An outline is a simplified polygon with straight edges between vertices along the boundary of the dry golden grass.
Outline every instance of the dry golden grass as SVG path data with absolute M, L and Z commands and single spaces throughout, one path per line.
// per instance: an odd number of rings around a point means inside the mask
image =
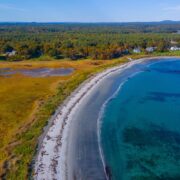
M 37 139 L 41 132 L 49 117 L 52 115 L 56 108 L 77 86 L 91 75 L 106 68 L 106 67 L 113 66 L 125 61 L 125 59 L 118 59 L 120 60 L 108 61 L 101 61 L 83 60 L 74 62 L 72 61 L 34 61 L 12 62 L 0 62 L 0 68 L 26 69 L 43 68 L 47 67 L 49 68 L 70 67 L 76 70 L 70 75 L 62 77 L 30 77 L 19 74 L 12 75 L 9 77 L 0 77 L 0 127 L 0 174 L 4 174 L 7 179 L 23 179 L 27 178 L 29 165 L 35 152 L 35 147 L 37 143 Z

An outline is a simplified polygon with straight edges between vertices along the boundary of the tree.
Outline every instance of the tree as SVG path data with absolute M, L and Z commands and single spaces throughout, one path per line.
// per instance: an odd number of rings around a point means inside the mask
M 11 45 L 7 44 L 6 43 L 3 47 L 3 53 L 10 52 L 12 52 L 14 49 Z

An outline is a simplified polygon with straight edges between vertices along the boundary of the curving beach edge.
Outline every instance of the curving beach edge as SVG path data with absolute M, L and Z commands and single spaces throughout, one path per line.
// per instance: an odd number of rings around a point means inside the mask
M 52 118 L 49 126 L 47 126 L 45 131 L 39 141 L 39 146 L 37 155 L 35 161 L 34 170 L 35 172 L 33 178 L 38 180 L 43 179 L 90 179 L 107 179 L 106 171 L 107 170 L 102 160 L 102 156 L 100 152 L 98 141 L 97 128 L 97 123 L 98 119 L 99 111 L 109 95 L 105 89 L 100 89 L 102 88 L 101 84 L 103 84 L 110 88 L 111 86 L 111 78 L 106 82 L 103 80 L 107 79 L 116 74 L 120 74 L 126 70 L 136 65 L 149 60 L 164 59 L 170 57 L 152 57 L 148 58 L 143 58 L 138 60 L 134 60 L 129 62 L 106 70 L 94 76 L 87 80 L 76 90 L 72 94 L 58 109 L 56 113 Z M 94 105 L 92 101 L 92 97 L 98 101 L 101 99 L 102 103 Z M 92 114 L 91 107 L 96 108 L 96 113 Z M 105 97 L 98 96 L 100 91 L 105 94 Z M 82 112 L 85 111 L 84 107 L 90 107 L 86 110 L 90 112 L 84 113 Z M 82 158 L 80 152 L 85 154 Z M 82 166 L 83 168 L 78 169 L 78 166 Z M 87 138 L 87 142 L 83 142 Z M 90 102 L 91 99 L 92 105 Z M 85 159 L 86 161 L 82 160 Z

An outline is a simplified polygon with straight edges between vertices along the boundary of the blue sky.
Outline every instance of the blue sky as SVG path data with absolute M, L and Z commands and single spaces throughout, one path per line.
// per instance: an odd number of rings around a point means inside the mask
M 25 21 L 30 22 L 34 21 L 39 22 L 112 22 L 147 21 L 173 20 L 180 20 L 180 0 L 124 0 L 0 0 L 0 21 Z

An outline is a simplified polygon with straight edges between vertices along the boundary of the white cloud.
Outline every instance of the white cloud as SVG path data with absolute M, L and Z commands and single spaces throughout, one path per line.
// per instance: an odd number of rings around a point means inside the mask
M 0 10 L 11 10 L 23 12 L 27 10 L 20 8 L 19 8 L 15 6 L 12 4 L 0 4 Z

